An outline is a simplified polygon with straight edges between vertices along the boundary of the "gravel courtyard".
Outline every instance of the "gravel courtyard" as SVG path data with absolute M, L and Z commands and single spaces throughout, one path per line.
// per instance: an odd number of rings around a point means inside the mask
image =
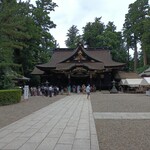
M 110 119 L 106 118 L 102 119 L 95 119 L 97 134 L 98 134 L 98 138 L 100 150 L 149 150 L 150 148 L 150 120 L 148 119 L 139 119 L 137 114 L 137 119 Z M 150 97 L 149 97 L 144 94 L 103 94 L 99 93 L 92 94 L 91 99 L 92 106 L 93 110 L 93 112 L 99 112 L 100 114 L 104 112 L 110 112 L 113 114 L 128 113 L 149 113 L 150 111 Z

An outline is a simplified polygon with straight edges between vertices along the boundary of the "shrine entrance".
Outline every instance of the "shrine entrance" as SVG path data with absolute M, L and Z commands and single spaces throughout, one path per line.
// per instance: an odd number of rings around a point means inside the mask
M 71 84 L 74 85 L 84 85 L 82 84 L 86 85 L 90 83 L 90 78 L 88 77 L 71 77 L 70 80 Z

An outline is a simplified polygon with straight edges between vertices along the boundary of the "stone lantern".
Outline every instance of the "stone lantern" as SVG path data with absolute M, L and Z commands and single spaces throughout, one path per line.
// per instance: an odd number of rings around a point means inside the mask
M 112 86 L 113 84 L 111 91 L 110 89 L 110 93 L 118 93 L 118 90 L 116 89 L 115 84 L 116 83 L 114 79 L 112 82 Z

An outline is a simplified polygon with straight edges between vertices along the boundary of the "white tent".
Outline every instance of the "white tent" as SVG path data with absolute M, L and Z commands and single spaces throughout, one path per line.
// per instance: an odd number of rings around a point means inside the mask
M 140 79 L 138 78 L 134 79 L 125 79 L 124 85 L 126 85 L 132 87 L 139 87 L 141 85 L 142 79 L 141 77 Z
M 141 82 L 141 86 L 142 84 L 144 86 L 145 84 L 145 86 L 150 85 L 150 77 L 144 77 Z

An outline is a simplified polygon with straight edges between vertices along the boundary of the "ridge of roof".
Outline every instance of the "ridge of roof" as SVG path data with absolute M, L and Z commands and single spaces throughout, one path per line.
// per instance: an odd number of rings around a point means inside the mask
M 83 46 L 83 50 L 84 49 L 87 51 L 98 51 L 96 50 L 101 51 L 109 51 L 112 50 L 104 47 L 93 48 L 91 47 L 89 48 L 84 48 Z M 56 52 L 72 51 L 74 51 L 78 48 L 57 48 L 56 49 L 55 48 L 53 52 L 55 53 Z

